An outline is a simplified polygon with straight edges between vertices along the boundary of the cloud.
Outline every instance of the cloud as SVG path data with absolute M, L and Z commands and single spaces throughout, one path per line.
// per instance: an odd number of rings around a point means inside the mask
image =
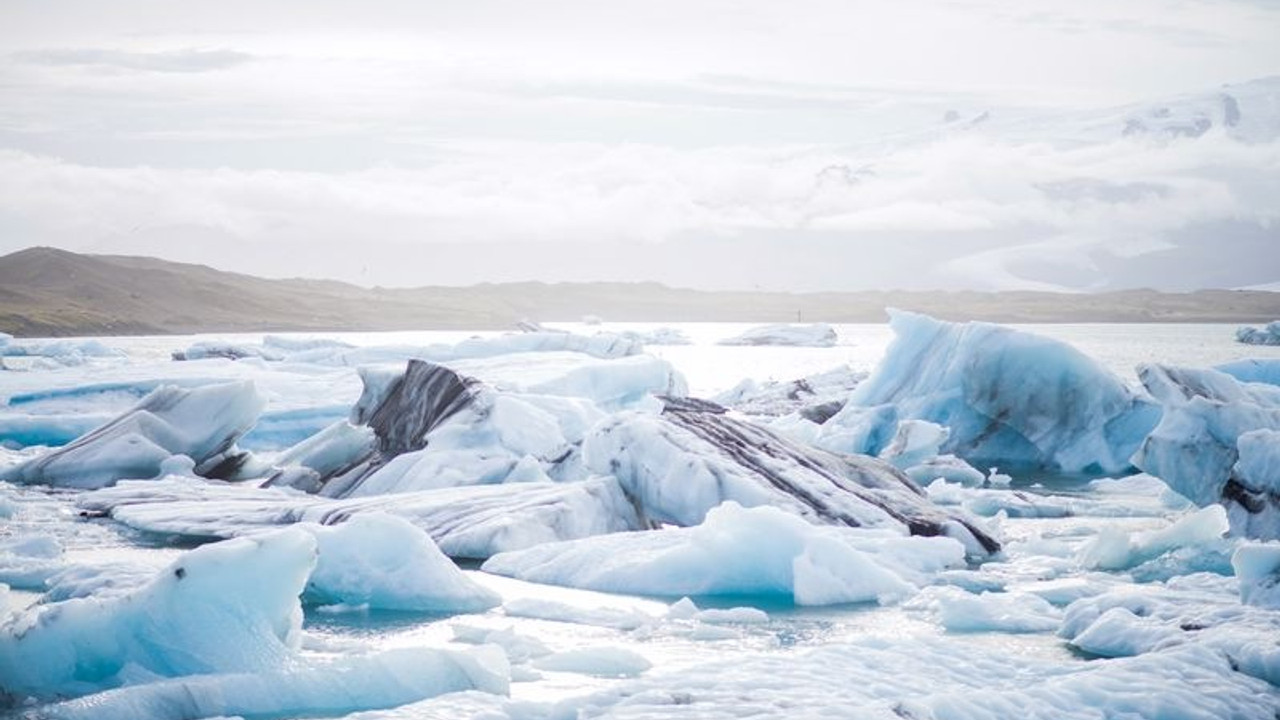
M 10 54 L 10 58 L 22 63 L 47 66 L 73 66 L 100 69 L 168 73 L 200 73 L 227 69 L 248 63 L 254 59 L 253 55 L 242 52 L 222 49 L 216 50 L 192 49 L 152 52 L 146 52 L 93 48 L 53 49 L 23 51 Z
M 1134 277 L 1133 265 L 1179 248 L 1162 262 L 1173 268 L 1184 257 L 1177 284 L 1220 282 L 1230 275 L 1200 267 L 1205 253 L 1186 249 L 1231 241 L 1221 233 L 1248 236 L 1249 257 L 1220 257 L 1241 276 L 1280 272 L 1280 248 L 1279 240 L 1280 141 L 1245 144 L 1217 130 L 1195 139 L 1124 138 L 1063 148 L 975 134 L 944 136 L 908 147 L 861 150 L 829 146 L 737 147 L 686 150 L 648 145 L 545 144 L 459 145 L 423 169 L 384 167 L 339 173 L 91 167 L 20 152 L 0 152 L 0 226 L 5 236 L 87 243 L 104 252 L 142 231 L 155 238 L 158 228 L 200 227 L 240 241 L 283 265 L 255 268 L 250 252 L 238 269 L 289 275 L 288 258 L 302 248 L 315 257 L 348 257 L 352 247 L 370 251 L 370 275 L 360 280 L 386 283 L 449 282 L 447 268 L 405 277 L 392 258 L 407 250 L 429 257 L 434 246 L 488 257 L 496 278 L 524 269 L 529 278 L 555 279 L 556 267 L 535 263 L 541 246 L 575 279 L 626 274 L 608 258 L 649 254 L 678 264 L 691 246 L 713 242 L 730 249 L 738 239 L 751 238 L 754 256 L 729 256 L 713 283 L 741 287 L 769 278 L 769 259 L 818 241 L 832 267 L 881 264 L 886 271 L 857 281 L 882 286 L 983 287 L 1094 287 L 1117 283 L 1111 271 Z M 789 289 L 834 289 L 842 280 L 836 272 L 824 278 L 786 277 Z M 522 267 L 503 267 L 504 255 L 484 249 L 520 246 Z M 630 279 L 667 280 L 657 262 Z M 225 265 L 217 242 L 201 251 Z M 567 247 L 579 248 L 579 259 L 561 257 Z M 331 263 L 329 272 L 341 272 L 345 261 Z

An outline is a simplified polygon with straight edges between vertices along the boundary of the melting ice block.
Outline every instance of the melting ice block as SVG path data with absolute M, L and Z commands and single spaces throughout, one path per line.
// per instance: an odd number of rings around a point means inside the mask
M 0 673 L 6 693 L 46 698 L 76 696 L 122 684 L 125 673 L 143 672 L 165 677 L 205 673 L 266 671 L 278 667 L 297 650 L 303 613 L 298 598 L 315 563 L 316 541 L 304 531 L 292 529 L 205 546 L 187 553 L 143 587 L 129 593 L 102 599 L 90 597 L 37 606 L 0 624 Z
M 801 605 L 898 600 L 908 595 L 932 573 L 964 564 L 965 548 L 954 539 L 911 537 L 883 531 L 815 526 L 790 513 L 771 507 L 745 508 L 731 501 L 710 511 L 697 527 L 614 534 L 561 543 L 544 544 L 526 550 L 496 555 L 485 563 L 482 570 L 532 581 L 611 592 L 669 596 L 730 595 L 784 596 Z
M 429 534 L 443 552 L 452 557 L 485 558 L 498 552 L 527 548 L 542 543 L 643 528 L 633 505 L 614 478 L 604 477 L 569 483 L 519 483 L 503 485 L 467 486 L 335 500 L 276 488 L 261 489 L 172 477 L 157 481 L 127 482 L 80 497 L 78 505 L 89 512 L 104 512 L 125 525 L 147 531 L 198 538 L 233 537 L 295 522 L 338 523 L 365 513 L 384 513 L 404 518 Z
M 836 331 L 830 325 L 823 323 L 802 325 L 777 324 L 755 327 L 737 336 L 719 341 L 720 345 L 736 345 L 757 346 L 764 345 L 818 347 L 831 347 L 837 344 L 838 337 Z
M 1269 384 L 1242 382 L 1221 371 L 1146 365 L 1139 368 L 1139 376 L 1146 388 L 1163 406 L 1163 415 L 1158 425 L 1145 439 L 1132 460 L 1139 468 L 1165 481 L 1173 490 L 1202 506 L 1220 503 L 1226 506 L 1233 532 L 1260 539 L 1280 539 L 1280 455 L 1275 442 L 1280 432 L 1280 387 Z
M 804 419 L 820 424 L 836 413 L 843 405 L 854 388 L 867 377 L 867 373 L 856 371 L 846 365 L 823 372 L 785 382 L 744 380 L 735 387 L 712 398 L 715 402 L 748 415 L 769 416 L 781 416 L 798 411 Z
M 1091 474 L 1118 473 L 1130 467 L 1129 458 L 1159 419 L 1159 408 L 1131 391 L 1120 379 L 1066 343 L 993 324 L 977 322 L 955 324 L 904 311 L 891 311 L 891 325 L 897 336 L 874 373 L 855 389 L 846 407 L 824 425 L 819 445 L 846 452 L 878 453 L 893 439 L 898 421 L 925 420 L 950 428 L 950 435 L 940 449 L 978 465 Z
M 266 403 L 251 382 L 241 381 L 186 389 L 169 385 L 159 387 L 122 415 L 66 445 L 3 472 L 0 479 L 21 483 L 35 483 L 78 488 L 100 488 L 125 478 L 140 479 L 157 477 L 169 459 L 180 454 L 194 460 L 197 472 L 213 476 L 233 473 L 239 456 L 234 453 L 235 442 L 252 427 Z
M 318 541 L 318 563 L 307 584 L 307 599 L 318 604 L 338 604 L 388 610 L 423 611 L 475 611 L 497 606 L 501 601 L 500 596 L 469 579 L 439 549 L 427 534 L 403 518 L 378 513 L 357 514 L 345 522 L 331 526 L 303 525 Z
M 746 506 L 772 505 L 816 523 L 857 527 L 886 527 L 921 535 L 947 535 L 962 541 L 974 556 L 995 552 L 1000 545 L 966 516 L 934 506 L 919 487 L 891 465 L 870 457 L 836 454 L 794 442 L 762 426 L 736 419 L 698 402 L 668 400 L 662 414 L 635 412 L 617 414 L 596 426 L 583 443 L 587 466 L 597 473 L 614 475 L 648 520 L 686 526 L 700 524 L 710 510 L 728 499 Z
M 444 366 L 412 359 L 402 372 L 379 368 L 361 370 L 365 390 L 353 409 L 349 422 L 338 423 L 283 454 L 283 469 L 269 484 L 290 486 L 332 497 L 352 497 L 514 481 L 584 480 L 577 446 L 588 429 L 606 415 L 602 408 L 652 402 L 651 393 L 683 392 L 683 379 L 664 361 L 644 356 L 580 363 L 534 382 L 527 391 L 504 391 Z

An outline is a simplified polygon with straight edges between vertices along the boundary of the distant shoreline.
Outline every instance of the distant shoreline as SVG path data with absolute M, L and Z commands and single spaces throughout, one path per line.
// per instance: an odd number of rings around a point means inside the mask
M 50 248 L 31 248 L 0 258 L 0 331 L 19 337 L 114 336 L 295 332 L 313 333 L 454 330 L 512 330 L 522 320 L 551 323 L 579 321 L 589 315 L 613 322 L 677 323 L 700 322 L 783 323 L 789 322 L 884 323 L 887 306 L 916 311 L 951 321 L 979 320 L 1009 324 L 1261 324 L 1280 318 L 1280 293 L 1255 290 L 1205 290 L 1183 294 L 1134 289 L 1107 293 L 870 291 L 806 293 L 703 291 L 667 287 L 654 283 L 513 283 L 401 289 L 367 288 L 328 280 L 273 280 L 152 258 L 84 255 Z

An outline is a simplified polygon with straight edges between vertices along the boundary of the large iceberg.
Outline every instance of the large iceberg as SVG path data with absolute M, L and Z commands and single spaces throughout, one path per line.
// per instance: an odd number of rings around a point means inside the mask
M 1280 452 L 1275 451 L 1276 432 L 1280 430 L 1280 386 L 1242 382 L 1220 371 L 1148 365 L 1139 368 L 1139 377 L 1148 390 L 1165 408 L 1159 424 L 1145 439 L 1132 461 L 1140 468 L 1162 479 L 1174 490 L 1199 505 L 1225 504 L 1233 531 L 1255 538 L 1280 538 Z
M 614 475 L 648 521 L 690 526 L 700 524 L 711 509 L 730 499 L 746 506 L 772 505 L 817 523 L 861 527 L 891 527 L 922 535 L 947 535 L 961 540 L 975 556 L 997 551 L 999 543 L 970 520 L 935 507 L 916 484 L 891 465 L 873 458 L 832 453 L 794 442 L 764 427 L 730 417 L 719 407 L 703 402 L 669 399 L 660 415 L 639 411 L 615 414 L 595 427 L 583 442 L 587 466 L 596 473 Z
M 0 471 L 0 479 L 21 483 L 36 483 L 78 488 L 99 488 L 126 478 L 138 479 L 151 478 L 161 474 L 167 463 L 176 456 L 184 456 L 194 463 L 196 472 L 209 477 L 228 477 L 235 474 L 245 457 L 235 449 L 235 442 L 252 427 L 266 403 L 249 380 L 187 389 L 170 385 L 158 387 L 124 414 L 68 444 L 20 465 Z
M 695 527 L 609 535 L 561 543 L 545 544 L 526 550 L 496 555 L 483 565 L 485 571 L 532 581 L 614 592 L 667 596 L 744 595 L 782 596 L 801 605 L 900 600 L 941 569 L 964 566 L 965 546 L 950 538 L 922 538 L 875 530 L 815 526 L 794 515 L 772 507 L 744 508 L 730 501 L 708 512 L 703 523 Z
M 1130 457 L 1160 417 L 1159 407 L 1137 394 L 1099 364 L 1063 342 L 993 324 L 977 322 L 955 324 L 904 311 L 891 311 L 891 325 L 897 336 L 874 373 L 856 388 L 844 409 L 825 424 L 817 440 L 822 446 L 845 452 L 877 454 L 893 439 L 899 421 L 926 420 L 947 427 L 951 433 L 940 449 L 979 466 L 1101 475 L 1119 473 L 1130 467 Z

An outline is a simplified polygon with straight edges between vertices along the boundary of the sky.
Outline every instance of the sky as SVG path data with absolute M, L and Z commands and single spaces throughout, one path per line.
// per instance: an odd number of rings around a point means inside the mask
M 332 277 L 364 285 L 405 286 L 515 281 L 656 281 L 693 288 L 813 291 L 883 289 L 1033 289 L 1091 291 L 1143 286 L 1169 290 L 1266 285 L 1280 280 L 1280 0 L 827 1 L 693 0 L 407 2 L 84 0 L 3 0 L 0 4 L 0 254 L 42 244 L 83 252 L 150 255 L 272 277 Z

